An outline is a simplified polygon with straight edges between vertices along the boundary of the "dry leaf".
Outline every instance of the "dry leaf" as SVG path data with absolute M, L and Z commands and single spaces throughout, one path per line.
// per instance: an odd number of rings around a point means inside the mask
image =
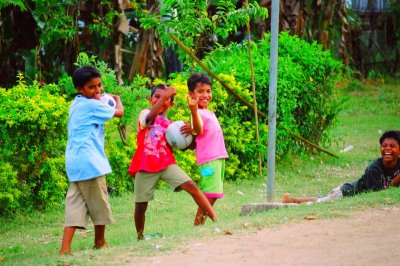
M 233 235 L 231 234 L 233 233 L 228 230 L 224 230 L 223 233 L 225 235 Z
M 252 224 L 249 222 L 245 222 L 244 224 L 243 222 L 243 227 L 247 228 L 251 226 Z

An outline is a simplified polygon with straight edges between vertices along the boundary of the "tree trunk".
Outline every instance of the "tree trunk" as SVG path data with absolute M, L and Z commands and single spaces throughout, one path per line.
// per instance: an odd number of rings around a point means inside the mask
M 132 80 L 136 75 L 147 76 L 152 80 L 158 77 L 162 77 L 163 63 L 163 56 L 162 58 L 163 50 L 162 45 L 160 40 L 157 36 L 155 29 L 148 30 L 140 29 L 139 33 L 138 44 L 136 48 L 135 55 L 130 68 L 129 79 Z M 151 14 L 159 11 L 159 1 L 154 1 L 148 0 L 147 4 L 149 8 L 149 13 Z

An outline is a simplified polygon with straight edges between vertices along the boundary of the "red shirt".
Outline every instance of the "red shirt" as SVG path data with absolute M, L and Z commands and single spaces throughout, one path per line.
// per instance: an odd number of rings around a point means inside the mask
M 154 124 L 146 125 L 146 119 L 150 109 L 144 109 L 139 116 L 139 128 L 137 138 L 137 142 L 138 146 L 127 172 L 134 177 L 138 171 L 153 172 L 159 172 L 165 169 L 170 165 L 176 163 L 172 148 L 167 142 L 165 136 L 165 132 L 167 128 L 172 121 L 168 120 L 165 115 L 158 115 L 153 123 Z

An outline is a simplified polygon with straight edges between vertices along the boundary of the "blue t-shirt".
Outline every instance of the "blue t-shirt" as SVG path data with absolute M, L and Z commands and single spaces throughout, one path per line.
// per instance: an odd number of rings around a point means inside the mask
M 114 117 L 115 109 L 95 99 L 89 99 L 81 95 L 77 95 L 69 109 L 68 128 L 68 141 L 65 155 L 67 176 L 70 182 L 74 182 L 86 180 L 98 177 L 107 174 L 111 172 L 111 167 L 104 151 L 104 123 Z

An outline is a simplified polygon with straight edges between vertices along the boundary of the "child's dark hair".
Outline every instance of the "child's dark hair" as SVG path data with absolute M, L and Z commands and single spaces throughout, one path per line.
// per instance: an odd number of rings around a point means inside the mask
M 77 68 L 72 75 L 72 77 L 73 83 L 76 88 L 81 88 L 88 82 L 92 79 L 95 78 L 101 78 L 100 72 L 94 67 L 92 66 L 82 66 L 78 68 Z
M 210 78 L 204 73 L 199 72 L 197 73 L 193 73 L 189 78 L 187 82 L 187 84 L 189 91 L 194 91 L 195 88 L 197 83 L 207 84 L 208 85 L 212 86 L 212 82 Z
M 379 140 L 380 145 L 382 145 L 383 141 L 387 138 L 395 139 L 400 146 L 400 131 L 398 130 L 391 130 L 383 133 Z
M 164 90 L 168 87 L 167 86 L 166 84 L 160 84 L 155 86 L 151 89 L 151 93 L 150 97 L 152 97 L 157 90 Z M 174 100 L 174 96 L 171 97 L 171 102 L 175 101 Z

